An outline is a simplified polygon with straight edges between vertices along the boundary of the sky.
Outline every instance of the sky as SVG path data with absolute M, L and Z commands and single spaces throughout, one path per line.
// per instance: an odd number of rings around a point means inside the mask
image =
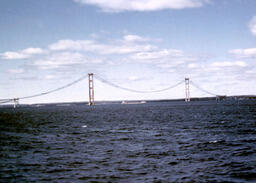
M 160 90 L 176 84 L 187 77 L 195 84 L 210 93 L 203 92 L 191 84 L 190 89 L 191 97 L 207 97 L 213 94 L 224 95 L 251 95 L 256 94 L 256 0 L 250 0 L 35 0 L 0 0 L 0 99 L 24 97 L 49 91 L 72 82 L 90 73 L 116 85 L 134 90 L 149 91 Z M 166 91 L 154 93 L 135 93 L 111 86 L 94 78 L 95 101 L 122 100 L 173 99 L 185 97 L 185 83 Z M 68 88 L 43 96 L 21 100 L 20 103 L 83 102 L 88 100 L 88 80 L 86 79 Z

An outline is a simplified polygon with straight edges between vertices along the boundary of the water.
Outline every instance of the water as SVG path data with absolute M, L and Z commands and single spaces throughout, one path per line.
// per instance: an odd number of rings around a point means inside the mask
M 118 104 L 98 105 L 90 107 L 82 104 L 33 106 L 14 109 L 10 108 L 0 108 L 0 151 L 0 182 L 132 182 L 256 182 L 256 101 L 245 101 L 223 102 L 218 103 L 213 102 L 191 102 L 187 104 L 183 102 L 149 103 L 137 105 L 124 105 Z

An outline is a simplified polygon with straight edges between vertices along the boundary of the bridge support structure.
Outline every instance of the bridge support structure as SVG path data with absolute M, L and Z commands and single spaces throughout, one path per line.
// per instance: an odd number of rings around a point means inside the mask
M 88 105 L 94 105 L 94 86 L 93 77 L 93 73 L 89 73 L 88 75 L 89 87 L 89 101 Z
M 190 100 L 190 96 L 189 83 L 189 78 L 185 78 L 185 102 L 189 102 Z
M 13 100 L 14 104 L 13 107 L 16 108 L 18 106 L 19 102 L 19 98 L 14 98 Z

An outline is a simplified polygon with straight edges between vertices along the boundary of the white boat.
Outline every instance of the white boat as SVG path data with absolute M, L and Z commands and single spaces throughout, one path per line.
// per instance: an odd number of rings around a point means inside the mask
M 122 104 L 143 104 L 147 102 L 145 101 L 136 101 L 130 102 L 126 101 L 122 101 L 121 105 Z

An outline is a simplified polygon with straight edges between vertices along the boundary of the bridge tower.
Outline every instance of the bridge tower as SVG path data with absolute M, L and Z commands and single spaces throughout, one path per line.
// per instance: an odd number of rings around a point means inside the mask
M 185 78 L 185 93 L 186 97 L 185 98 L 185 102 L 189 102 L 190 101 L 190 97 L 189 84 L 189 78 Z
M 89 85 L 89 104 L 87 105 L 94 105 L 94 88 L 93 77 L 93 73 L 89 73 L 88 75 Z
M 13 100 L 14 104 L 13 107 L 16 108 L 19 104 L 19 98 L 14 98 Z

